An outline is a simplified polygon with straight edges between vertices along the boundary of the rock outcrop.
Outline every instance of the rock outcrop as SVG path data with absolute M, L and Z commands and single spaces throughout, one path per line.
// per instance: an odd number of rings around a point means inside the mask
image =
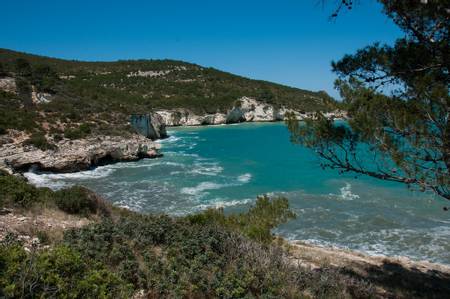
M 10 77 L 3 77 L 5 78 L 0 78 L 0 90 L 1 90 L 12 93 L 16 93 L 16 82 L 14 78 Z
M 274 121 L 283 120 L 283 116 L 279 115 L 278 110 L 271 105 L 266 103 L 260 102 L 254 99 L 246 97 L 243 97 L 237 101 L 233 108 L 228 112 L 226 121 L 229 123 L 233 123 L 249 121 Z
M 167 137 L 167 134 L 164 121 L 161 115 L 154 113 L 156 114 L 133 114 L 130 118 L 130 122 L 131 126 L 135 129 L 137 133 L 153 140 L 165 138 Z
M 221 113 L 198 115 L 187 109 L 160 110 L 155 113 L 161 116 L 163 122 L 168 126 L 189 126 L 226 124 L 244 122 L 264 122 L 281 121 L 285 119 L 287 113 L 292 113 L 300 120 L 314 117 L 314 113 L 306 112 L 306 113 L 283 107 L 278 108 L 270 104 L 262 102 L 252 98 L 246 97 L 241 97 L 227 113 Z M 345 112 L 337 110 L 336 111 L 324 113 L 325 116 L 331 118 L 337 118 L 341 119 L 346 118 Z
M 74 172 L 88 169 L 92 167 L 120 161 L 132 161 L 144 158 L 153 158 L 162 156 L 159 152 L 160 145 L 140 135 L 134 135 L 130 137 L 106 136 L 91 137 L 86 139 L 74 140 L 63 140 L 57 143 L 57 149 L 43 151 L 32 146 L 25 146 L 21 143 L 13 143 L 3 144 L 0 148 L 0 168 L 12 172 L 28 171 L 30 168 L 42 171 L 61 172 Z

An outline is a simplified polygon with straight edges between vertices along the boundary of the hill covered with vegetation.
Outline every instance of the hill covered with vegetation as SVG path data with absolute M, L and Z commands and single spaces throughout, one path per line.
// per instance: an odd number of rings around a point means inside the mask
M 180 61 L 168 60 L 127 60 L 112 62 L 85 62 L 64 60 L 22 53 L 0 48 L 0 78 L 6 82 L 9 78 L 13 78 L 16 92 L 9 90 L 0 91 L 0 130 L 13 129 L 26 130 L 31 132 L 40 130 L 54 134 L 61 133 L 67 127 L 73 131 L 69 135 L 82 135 L 92 130 L 101 132 L 107 130 L 121 134 L 127 130 L 126 124 L 131 113 L 146 113 L 158 109 L 186 108 L 198 114 L 224 112 L 231 108 L 237 99 L 244 96 L 252 97 L 275 106 L 284 106 L 301 111 L 310 112 L 319 110 L 328 111 L 335 108 L 335 101 L 324 92 L 313 92 L 285 86 L 264 81 L 253 80 L 214 69 Z M 90 128 L 86 127 L 79 129 L 79 125 L 86 123 Z

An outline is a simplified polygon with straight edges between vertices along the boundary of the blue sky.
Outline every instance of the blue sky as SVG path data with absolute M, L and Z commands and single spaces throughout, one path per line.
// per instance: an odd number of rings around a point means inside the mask
M 376 41 L 391 43 L 402 34 L 389 19 L 381 13 L 381 6 L 372 0 L 363 0 L 351 12 L 346 12 L 333 22 L 328 19 L 336 0 L 329 0 L 324 8 L 317 0 L 238 1 L 234 0 L 222 1 L 184 0 L 139 1 L 49 0 L 3 0 L 2 5 L 2 33 L 0 37 L 0 47 L 60 58 L 84 60 L 108 60 L 146 58 L 166 58 L 182 60 L 216 68 L 255 79 L 261 79 L 312 90 L 324 90 L 337 97 L 337 93 L 333 88 L 335 76 L 331 71 L 330 62 Z

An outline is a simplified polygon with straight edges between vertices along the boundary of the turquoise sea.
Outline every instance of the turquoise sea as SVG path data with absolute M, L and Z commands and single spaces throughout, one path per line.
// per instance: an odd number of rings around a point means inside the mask
M 180 215 L 194 212 L 210 207 L 224 207 L 228 211 L 240 211 L 246 209 L 259 194 L 282 195 L 288 198 L 298 218 L 279 227 L 275 232 L 291 240 L 302 240 L 316 244 L 352 249 L 376 255 L 403 255 L 415 260 L 426 260 L 450 265 L 450 213 L 441 209 L 447 203 L 431 194 L 408 191 L 405 186 L 364 177 L 355 178 L 351 175 L 339 175 L 335 170 L 321 170 L 317 157 L 309 150 L 290 143 L 288 131 L 283 123 L 248 123 L 236 125 L 169 129 L 170 138 L 161 141 L 164 157 L 160 159 L 147 159 L 136 162 L 119 163 L 73 174 L 42 174 L 26 173 L 27 177 L 37 185 L 55 188 L 78 184 L 91 188 L 116 204 L 136 211 Z

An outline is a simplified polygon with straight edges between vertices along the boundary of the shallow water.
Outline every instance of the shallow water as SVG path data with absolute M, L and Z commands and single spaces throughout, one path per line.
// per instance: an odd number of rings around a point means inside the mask
M 429 194 L 408 191 L 403 185 L 362 177 L 356 178 L 350 175 L 340 175 L 331 170 L 322 170 L 316 157 L 310 150 L 290 144 L 287 128 L 281 123 L 253 124 L 228 125 L 227 126 L 180 128 L 169 131 L 171 137 L 162 141 L 164 157 L 160 159 L 115 164 L 73 174 L 27 174 L 30 180 L 38 185 L 56 188 L 77 184 L 89 187 L 112 201 L 117 205 L 144 212 L 161 212 L 176 215 L 191 213 L 209 207 L 225 207 L 232 212 L 242 210 L 255 201 L 256 195 L 265 193 L 286 195 L 298 218 L 278 228 L 276 232 L 292 240 L 306 240 L 312 243 L 348 248 L 373 254 L 392 255 L 403 255 L 418 260 L 426 260 L 450 264 L 450 214 L 442 211 L 442 207 L 446 202 Z

